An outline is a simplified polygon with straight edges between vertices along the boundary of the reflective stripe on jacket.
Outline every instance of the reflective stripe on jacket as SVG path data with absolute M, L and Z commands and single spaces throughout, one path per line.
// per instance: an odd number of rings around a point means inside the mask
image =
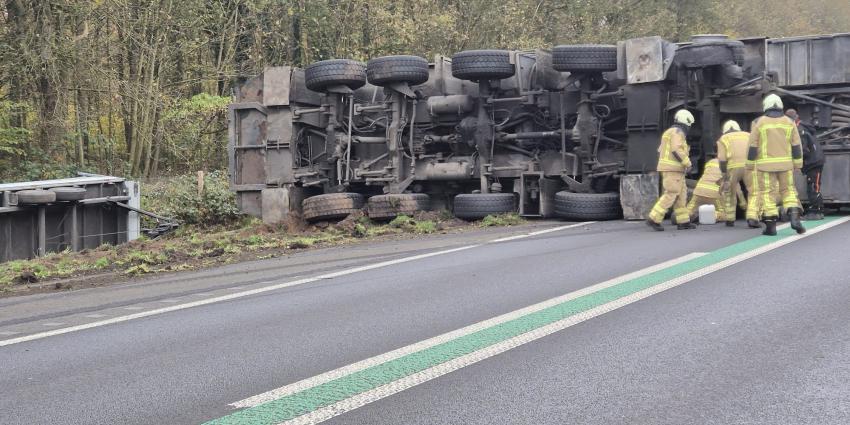
M 687 167 L 691 165 L 688 157 L 689 151 L 684 132 L 680 129 L 674 126 L 666 130 L 661 137 L 661 142 L 658 149 L 659 155 L 657 171 L 671 171 L 684 172 Z M 680 162 L 673 154 L 675 151 L 683 160 Z
M 758 170 L 771 172 L 788 171 L 802 167 L 802 157 L 797 159 L 792 157 L 792 146 L 800 146 L 801 142 L 799 134 L 793 121 L 785 116 L 775 117 L 763 116 L 754 121 L 750 135 L 749 146 L 758 150 L 755 159 L 755 164 Z
M 717 143 L 718 157 L 718 161 L 727 161 L 727 169 L 733 169 L 742 168 L 745 166 L 749 144 L 750 133 L 742 131 L 735 131 L 727 133 L 720 137 Z
M 694 195 L 714 199 L 720 198 L 720 183 L 723 177 L 723 175 L 720 170 L 718 159 L 712 159 L 706 163 L 704 171 L 695 188 L 693 193 Z

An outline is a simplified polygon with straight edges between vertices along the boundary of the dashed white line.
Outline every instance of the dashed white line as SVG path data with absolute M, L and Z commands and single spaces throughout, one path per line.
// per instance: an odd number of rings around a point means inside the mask
M 123 307 L 124 310 L 128 310 L 135 311 L 142 310 L 143 308 L 144 307 L 136 306 L 130 306 L 128 307 Z
M 65 323 L 63 322 L 45 322 L 47 323 L 42 323 L 42 326 L 49 327 L 53 327 L 65 325 Z
M 94 319 L 107 317 L 107 315 L 101 314 L 89 314 L 82 317 L 90 318 L 94 318 Z
M 9 336 L 20 334 L 22 332 L 10 331 L 0 331 L 0 335 Z

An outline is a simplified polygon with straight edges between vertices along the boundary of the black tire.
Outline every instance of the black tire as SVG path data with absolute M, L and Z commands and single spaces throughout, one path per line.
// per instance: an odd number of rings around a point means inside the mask
M 39 189 L 35 189 L 31 190 L 24 190 L 16 192 L 17 202 L 18 204 L 29 205 L 38 205 L 51 203 L 56 201 L 56 193 L 47 190 Z
M 86 198 L 86 189 L 82 188 L 74 187 L 62 187 L 58 188 L 53 188 L 49 190 L 54 192 L 56 197 L 56 202 L 71 202 L 78 201 L 82 200 Z
M 375 58 L 368 61 L 366 68 L 367 79 L 369 83 L 378 86 L 382 86 L 394 83 L 406 83 L 410 85 L 418 85 L 426 82 L 429 77 L 429 68 L 427 60 L 417 56 L 401 55 Z
M 363 195 L 356 193 L 335 193 L 331 194 L 316 195 L 302 201 L 303 215 L 306 220 L 311 222 L 343 219 L 349 215 L 363 209 L 365 202 Z
M 680 47 L 676 50 L 675 57 L 675 61 L 686 68 L 698 68 L 717 65 L 731 64 L 742 65 L 744 60 L 744 47 L 743 42 L 732 40 L 729 41 L 702 42 Z
M 601 45 L 588 44 L 584 45 L 563 45 L 554 47 L 552 54 L 553 68 L 558 71 L 563 72 L 611 72 L 617 70 L 617 47 L 613 45 Z
M 510 63 L 510 52 L 503 50 L 470 50 L 457 53 L 452 56 L 452 75 L 456 78 L 464 80 L 476 81 L 485 80 L 498 80 L 512 77 L 515 73 L 515 69 L 514 65 Z
M 412 215 L 417 212 L 422 211 L 427 211 L 430 207 L 430 197 L 426 194 L 387 194 L 369 197 L 367 204 L 367 213 L 370 218 L 374 220 L 387 220 L 392 219 L 400 215 Z
M 333 59 L 314 63 L 306 67 L 305 72 L 305 84 L 309 90 L 320 92 L 324 92 L 328 87 L 341 85 L 345 86 L 353 90 L 363 87 L 366 83 L 365 63 L 347 59 Z
M 516 212 L 516 196 L 512 193 L 489 193 L 487 194 L 460 194 L 454 197 L 454 215 L 458 218 L 466 220 L 474 220 L 481 219 L 489 215 L 495 215 Z
M 607 193 L 576 193 L 565 191 L 555 193 L 555 213 L 558 217 L 569 220 L 581 221 L 592 220 L 614 220 L 622 217 L 622 210 L 619 198 L 619 194 L 615 192 Z
M 711 43 L 730 46 L 733 52 L 735 64 L 743 67 L 745 54 L 745 46 L 742 42 L 735 40 L 730 40 L 728 36 L 723 34 L 698 34 L 691 37 L 692 44 L 700 44 Z

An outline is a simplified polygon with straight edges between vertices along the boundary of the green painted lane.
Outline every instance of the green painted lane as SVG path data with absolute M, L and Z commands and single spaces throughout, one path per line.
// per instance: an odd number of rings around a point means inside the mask
M 207 422 L 210 425 L 273 425 L 301 416 L 370 390 L 512 338 L 641 291 L 711 266 L 715 264 L 795 235 L 792 229 L 782 229 L 777 237 L 758 236 L 711 252 L 705 255 L 553 306 L 401 357 L 271 401 Z M 805 224 L 811 229 L 832 222 L 839 217 L 832 217 L 819 221 L 810 221 Z

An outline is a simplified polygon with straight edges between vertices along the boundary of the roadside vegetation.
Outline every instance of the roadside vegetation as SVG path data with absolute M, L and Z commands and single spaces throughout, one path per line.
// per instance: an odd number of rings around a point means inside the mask
M 322 222 L 310 224 L 296 218 L 278 225 L 265 225 L 258 219 L 241 216 L 236 208 L 233 192 L 229 190 L 225 173 L 204 174 L 200 190 L 197 175 L 185 175 L 143 185 L 143 207 L 178 219 L 182 225 L 175 231 L 155 239 L 144 238 L 119 246 L 106 245 L 84 251 L 52 253 L 39 259 L 13 261 L 0 264 L 0 291 L 7 291 L 18 285 L 56 282 L 54 289 L 66 289 L 74 283 L 62 282 L 62 278 L 82 278 L 106 275 L 113 279 L 197 269 L 241 261 L 272 258 L 311 248 L 332 246 L 391 237 L 403 237 L 468 230 L 481 227 L 518 225 L 526 222 L 516 214 L 489 216 L 478 222 L 467 222 L 454 218 L 448 211 L 424 212 L 411 216 L 401 215 L 388 222 L 374 222 L 363 213 L 356 213 L 337 223 Z

